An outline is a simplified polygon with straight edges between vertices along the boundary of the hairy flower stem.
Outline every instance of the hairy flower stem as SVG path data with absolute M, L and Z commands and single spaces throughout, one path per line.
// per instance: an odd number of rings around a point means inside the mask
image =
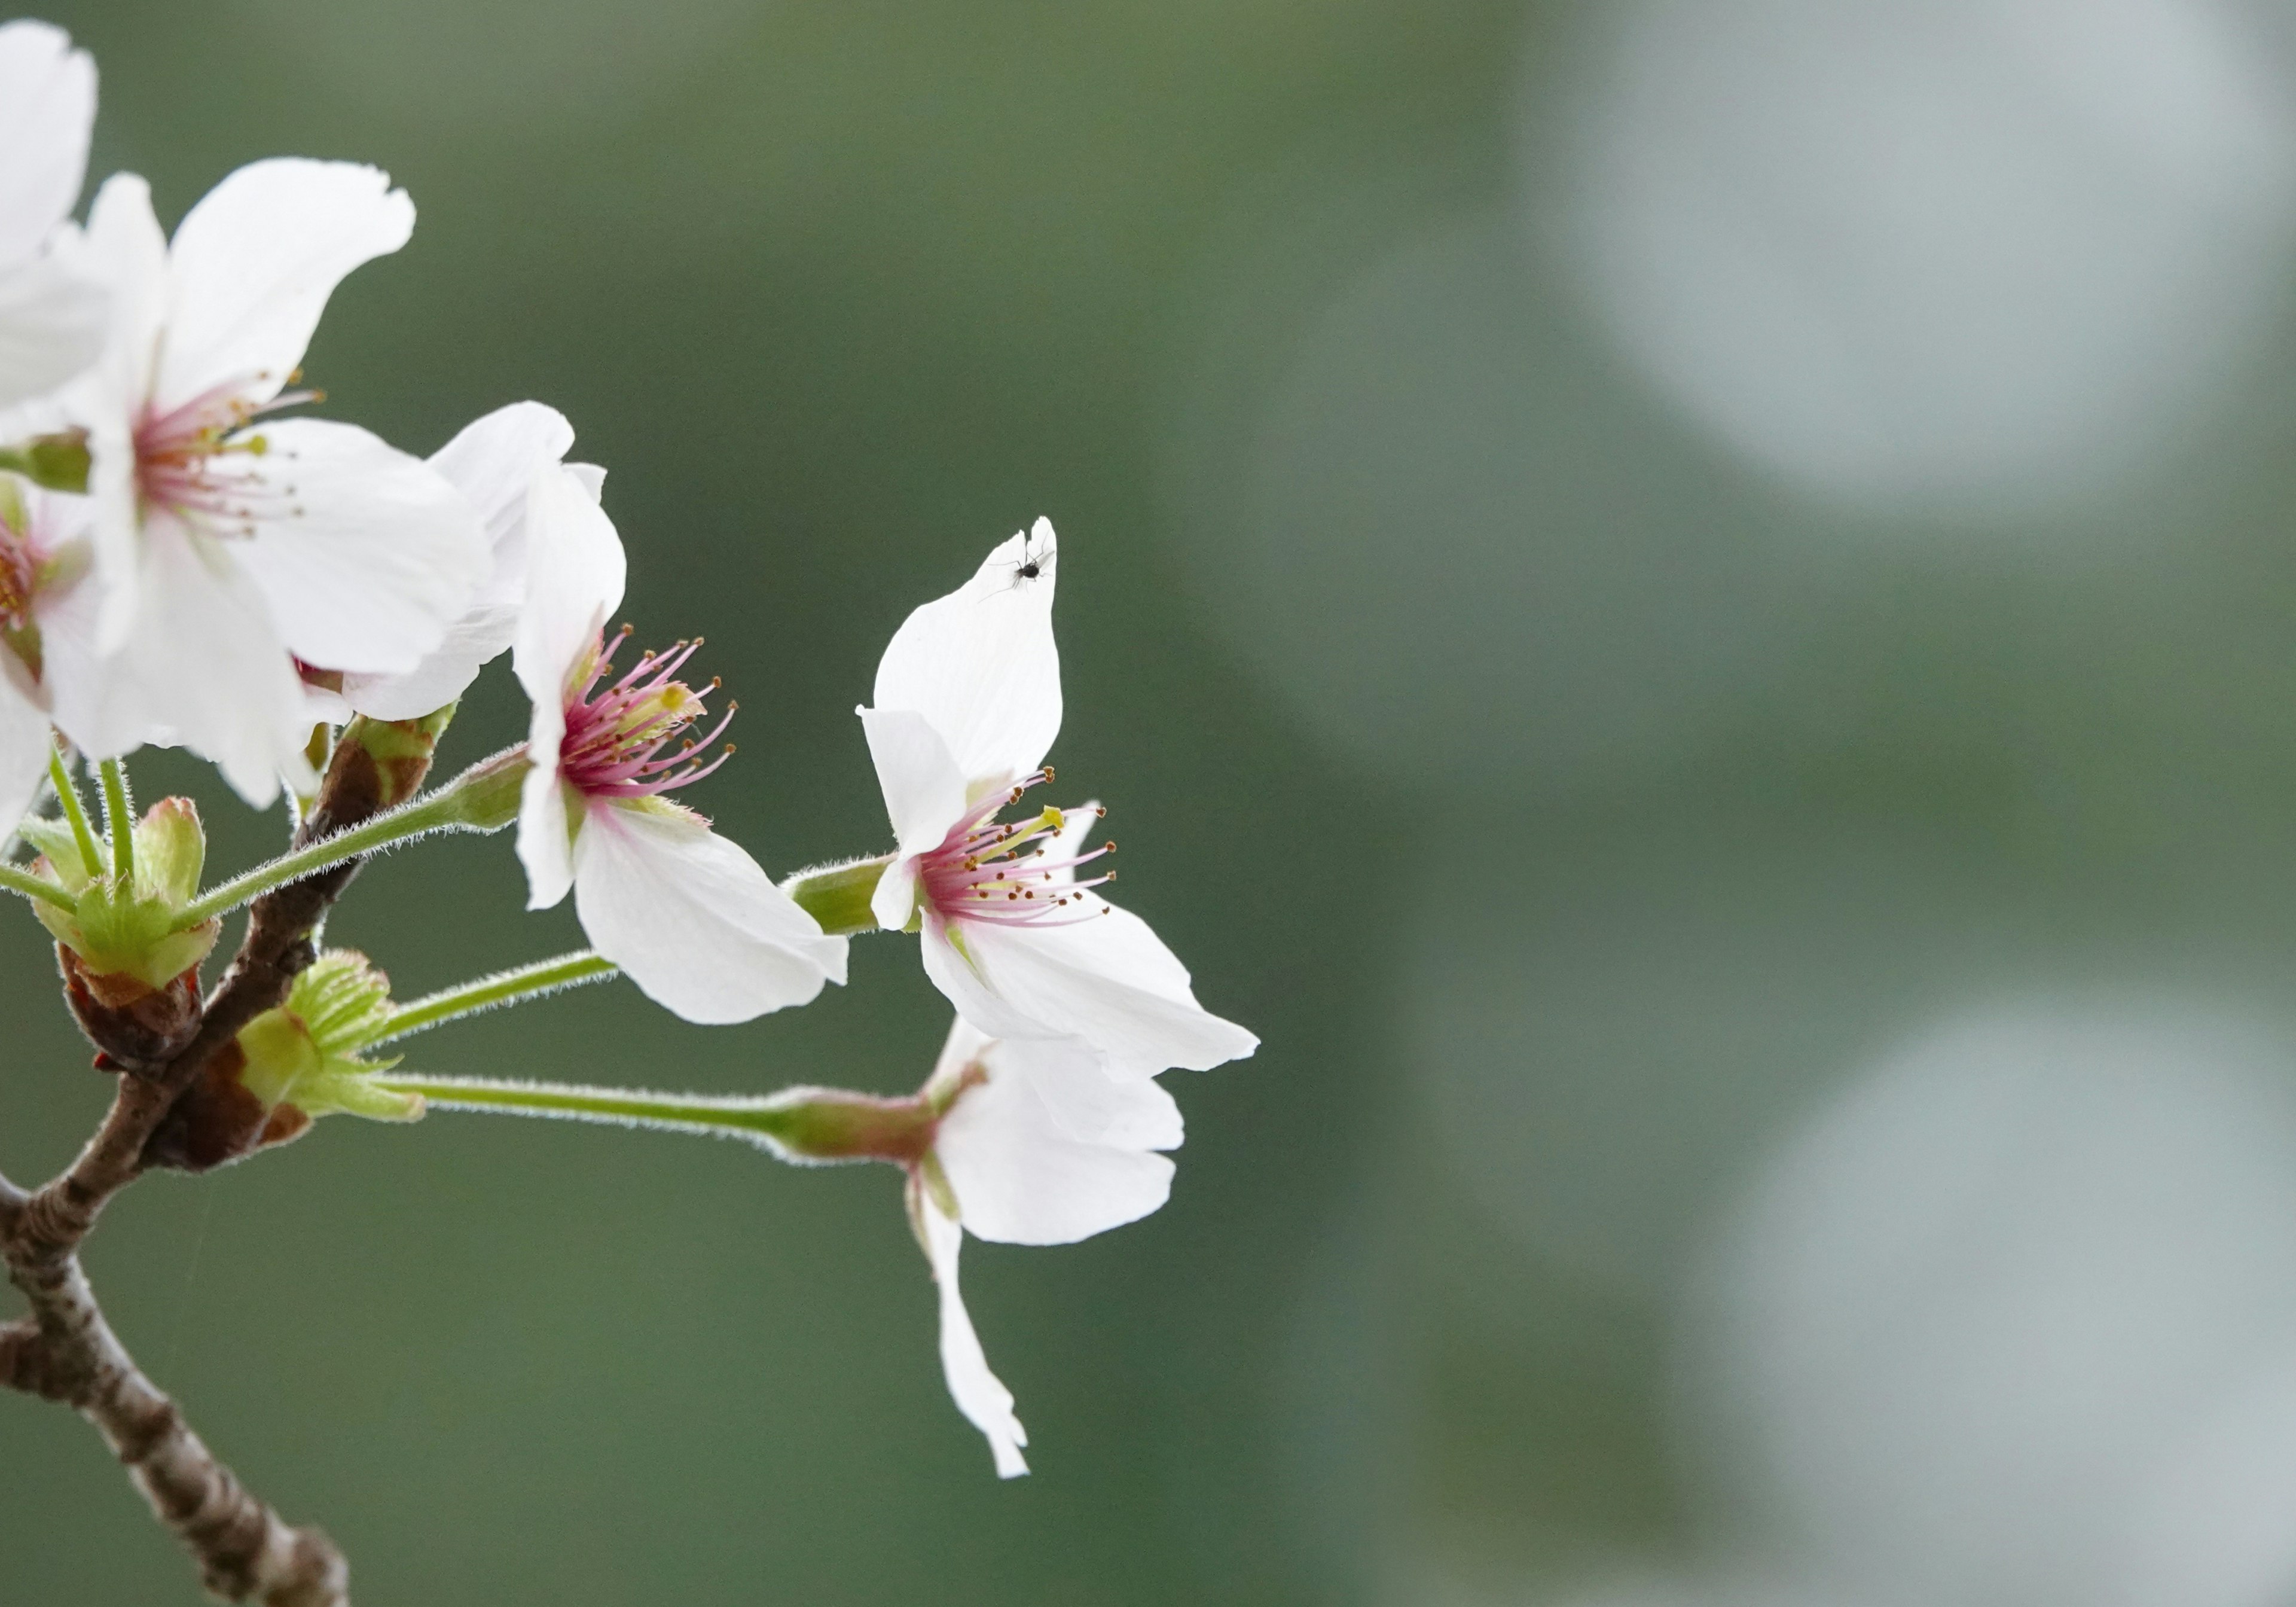
M 15 866 L 0 865 L 0 888 L 29 898 L 45 901 L 68 912 L 75 912 L 78 907 L 76 901 L 57 885 Z
M 432 1108 L 641 1126 L 701 1133 L 775 1137 L 779 1124 L 772 1096 L 671 1095 L 636 1090 L 482 1078 L 406 1075 L 390 1072 L 375 1077 L 377 1085 L 396 1091 L 420 1094 Z
M 369 1046 L 391 1042 L 453 1020 L 535 998 L 571 987 L 619 976 L 619 968 L 594 951 L 585 950 L 485 977 L 396 1006 L 382 1035 L 369 1041 Z
M 103 866 L 82 799 L 68 771 L 60 749 L 52 746 L 48 760 L 50 778 L 67 820 L 70 825 L 86 874 L 92 880 L 102 877 Z
M 378 1087 L 421 1095 L 431 1108 L 643 1127 L 743 1140 L 785 1160 L 801 1162 L 912 1159 L 928 1148 L 936 1111 L 922 1096 L 890 1098 L 800 1085 L 764 1095 L 711 1095 L 489 1078 L 407 1075 L 387 1071 L 372 1078 Z
M 529 765 L 522 746 L 505 750 L 471 767 L 441 789 L 357 824 L 324 834 L 280 857 L 226 881 L 193 900 L 177 916 L 182 930 L 226 913 L 285 885 L 301 881 L 348 861 L 432 832 L 453 831 L 490 832 L 515 820 L 521 784 Z M 306 820 L 308 825 L 325 822 L 324 795 Z
M 117 758 L 102 759 L 100 765 L 101 786 L 108 832 L 112 852 L 112 873 L 116 886 L 125 889 L 132 886 L 135 812 L 123 766 Z

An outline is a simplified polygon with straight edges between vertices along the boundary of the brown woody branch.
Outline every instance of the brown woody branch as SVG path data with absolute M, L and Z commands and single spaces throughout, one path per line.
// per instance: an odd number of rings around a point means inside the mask
M 142 1372 L 103 1317 L 79 1263 L 77 1252 L 108 1201 L 149 1167 L 175 1160 L 166 1136 L 206 1093 L 205 1072 L 251 1019 L 285 1001 L 295 977 L 314 958 L 313 931 L 359 868 L 353 859 L 256 900 L 243 940 L 221 981 L 202 1004 L 197 1029 L 176 1054 L 156 1067 L 138 1062 L 133 1044 L 106 1044 L 101 1021 L 79 1014 L 100 1052 L 124 1072 L 104 1121 L 63 1174 L 29 1194 L 0 1177 L 0 1260 L 32 1307 L 30 1316 L 0 1327 L 0 1384 L 73 1406 L 101 1431 L 159 1519 L 194 1556 L 209 1590 L 231 1602 L 256 1601 L 266 1607 L 348 1607 L 348 1562 L 319 1529 L 294 1527 L 246 1488 L 186 1423 L 178 1406 Z M 427 742 L 417 762 L 400 753 L 380 767 L 367 744 L 340 741 L 316 803 L 295 836 L 297 847 L 355 824 L 418 789 L 429 759 Z

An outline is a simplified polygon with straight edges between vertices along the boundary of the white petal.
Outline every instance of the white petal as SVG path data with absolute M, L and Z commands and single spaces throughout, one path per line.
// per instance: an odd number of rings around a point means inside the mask
M 105 430 L 91 432 L 89 487 L 91 566 L 100 607 L 93 620 L 97 634 L 93 642 L 106 654 L 119 651 L 133 633 L 145 603 L 146 567 L 143 561 L 143 510 L 136 484 L 135 450 L 127 434 Z
M 142 606 L 139 514 L 132 434 L 137 414 L 145 403 L 167 297 L 167 246 L 142 178 L 122 173 L 104 182 L 92 206 L 86 237 L 87 256 L 109 296 L 110 330 L 102 363 L 68 389 L 66 411 L 90 432 L 92 495 L 96 504 L 93 555 L 104 594 L 99 640 L 105 652 L 118 649 Z
M 119 756 L 145 742 L 184 746 L 217 764 L 231 784 L 252 807 L 268 808 L 284 774 L 302 788 L 316 785 L 302 750 L 309 731 L 305 688 L 274 627 L 265 599 L 220 543 L 190 533 L 166 514 L 155 514 L 146 525 L 140 595 L 154 603 L 137 614 L 126 644 L 116 654 L 82 658 L 72 648 L 80 633 L 43 619 L 44 657 L 49 663 L 58 724 L 93 757 Z
M 0 647 L 0 840 L 4 840 L 32 806 L 45 776 L 51 740 L 49 714 L 40 704 L 28 670 L 8 650 Z
M 702 1024 L 728 1024 L 812 1000 L 827 980 L 844 981 L 846 942 L 823 935 L 816 922 L 779 890 L 747 853 L 686 810 L 647 802 L 593 802 L 573 847 L 577 910 L 594 947 L 624 970 L 649 996 L 685 1019 Z
M 345 697 L 356 710 L 381 719 L 414 719 L 454 701 L 475 681 L 482 667 L 512 646 L 528 583 L 528 496 L 537 473 L 556 468 L 574 439 L 570 424 L 555 410 L 531 401 L 509 405 L 472 422 L 428 462 L 463 496 L 484 527 L 490 564 L 465 613 L 414 669 L 392 676 L 352 674 L 345 678 Z M 577 481 L 588 489 L 587 479 L 573 469 Z
M 1052 629 L 1055 540 L 1050 522 L 1039 519 L 1031 533 L 1015 536 L 996 548 L 970 581 L 956 591 L 914 611 L 896 634 L 880 662 L 872 703 L 877 709 L 912 709 L 924 717 L 946 744 L 976 799 L 1012 783 L 1038 767 L 1058 733 L 1062 717 L 1059 663 Z M 1021 568 L 1033 561 L 1042 569 L 1035 579 L 1022 577 Z
M 996 1052 L 1025 1072 L 1059 1130 L 1079 1142 L 1133 1150 L 1170 1150 L 1182 1146 L 1185 1124 L 1177 1103 L 1157 1078 L 1122 1068 L 1078 1039 L 1001 1039 Z M 1098 1074 L 1087 1076 L 1079 1068 L 1088 1060 Z
M 961 1016 L 948 1025 L 948 1036 L 924 1089 L 935 1095 L 947 1095 L 972 1064 L 989 1056 L 1012 1056 L 1031 1080 L 1062 1133 L 1085 1144 L 1111 1144 L 1128 1150 L 1177 1150 L 1185 1134 L 1179 1107 L 1154 1079 L 1119 1069 L 1080 1037 L 991 1037 Z
M 1001 1037 L 1082 1037 L 1123 1070 L 1141 1075 L 1172 1067 L 1202 1070 L 1251 1054 L 1259 1042 L 1252 1034 L 1203 1010 L 1193 996 L 1185 970 L 1140 918 L 1086 893 L 1086 906 L 1106 912 L 1062 923 L 1031 926 L 968 921 L 951 937 L 947 923 L 929 914 L 922 957 L 929 975 L 956 1007 L 986 1031 Z
M 437 470 L 354 426 L 319 419 L 291 419 L 263 427 L 266 452 L 253 462 L 262 481 L 242 562 L 271 602 L 280 633 L 292 652 L 309 664 L 349 672 L 410 671 L 444 639 L 447 627 L 463 615 L 488 563 L 481 527 L 468 502 Z
M 607 618 L 621 604 L 627 563 L 613 524 L 572 471 L 547 467 L 537 471 L 528 491 L 529 578 L 514 644 L 514 667 L 528 696 L 537 702 L 562 701 L 568 673 L 595 640 Z
M 1152 1078 L 1118 1077 L 1097 1054 L 1076 1039 L 993 1042 L 976 1058 L 988 1080 L 963 1091 L 939 1125 L 934 1146 L 957 1200 L 964 1226 L 982 1238 L 1015 1243 L 1046 1244 L 1074 1242 L 1152 1214 L 1168 1198 L 1174 1164 L 1139 1136 L 1177 1137 L 1178 1111 Z M 1079 1136 L 1078 1124 L 1100 1129 L 1103 1137 Z
M 914 894 L 914 870 L 906 857 L 937 848 L 966 813 L 966 782 L 945 743 L 923 716 L 913 711 L 858 708 L 902 861 L 888 870 L 873 898 L 873 909 L 881 925 L 898 930 L 908 922 Z
M 97 647 L 97 619 L 102 602 L 102 586 L 90 570 L 89 540 L 83 533 L 77 541 L 78 552 L 63 551 L 62 561 L 80 571 L 68 585 L 43 586 L 36 597 L 36 616 L 41 633 L 44 688 L 55 724 L 74 743 L 91 752 L 118 752 L 120 749 L 106 728 L 102 687 L 107 665 Z M 75 500 L 52 496 L 50 505 Z M 132 731 L 126 734 L 130 748 L 136 739 Z M 87 504 L 75 503 L 83 512 Z
M 539 403 L 526 400 L 500 408 L 472 422 L 428 461 L 465 496 L 485 527 L 493 567 L 474 599 L 480 607 L 515 606 L 524 599 L 527 567 L 527 502 L 536 474 L 560 463 L 575 439 L 571 426 L 561 413 Z
M 872 894 L 871 914 L 881 929 L 895 931 L 905 929 L 915 907 L 920 861 L 906 857 L 897 858 L 884 868 Z
M 457 701 L 476 680 L 484 666 L 508 649 L 515 632 L 520 611 L 513 606 L 474 610 L 448 628 L 446 638 L 413 669 L 399 675 L 345 674 L 342 694 L 347 708 L 378 720 L 417 719 Z
M 83 184 L 96 98 L 96 72 L 87 53 L 72 49 L 67 33 L 43 21 L 16 20 L 0 26 L 0 268 L 29 259 L 77 202 Z
M 67 253 L 51 253 L 0 271 L 0 408 L 45 394 L 91 366 L 99 357 L 108 329 L 108 299 L 102 285 Z
M 910 1185 L 912 1217 L 924 1242 L 939 1294 L 939 1348 L 947 1387 L 960 1412 L 988 1438 L 999 1478 L 1013 1478 L 1029 1472 L 1021 1448 L 1027 1444 L 1026 1433 L 1014 1413 L 1013 1395 L 990 1371 L 958 1288 L 958 1262 L 964 1229 L 921 1196 L 922 1192 L 914 1178 Z
M 529 883 L 529 910 L 554 907 L 573 887 L 574 865 L 570 833 L 580 821 L 570 812 L 565 789 L 557 777 L 557 758 L 563 730 L 562 715 L 556 704 L 536 704 L 529 732 L 529 753 L 544 755 L 523 777 L 521 810 L 516 827 L 515 849 Z
M 922 965 L 929 978 L 961 1015 L 988 1037 L 1002 1039 L 1064 1036 L 1060 1030 L 1004 996 L 977 963 L 971 939 L 977 927 L 951 923 L 929 906 L 922 913 L 920 952 Z
M 154 398 L 162 407 L 173 407 L 221 383 L 250 384 L 248 394 L 267 399 L 301 363 L 313 332 L 336 284 L 356 266 L 403 246 L 412 232 L 414 208 L 404 191 L 391 189 L 386 173 L 358 164 L 284 158 L 254 162 L 227 176 L 184 217 L 175 235 L 170 256 L 172 293 Z

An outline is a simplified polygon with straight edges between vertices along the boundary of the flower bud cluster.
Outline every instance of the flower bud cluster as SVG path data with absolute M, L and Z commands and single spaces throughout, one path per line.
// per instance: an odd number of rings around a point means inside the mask
M 388 1029 L 390 1015 L 388 979 L 357 951 L 337 950 L 322 954 L 297 976 L 285 1004 L 259 1014 L 239 1032 L 229 1050 L 209 1060 L 198 1086 L 176 1103 L 146 1147 L 146 1163 L 201 1171 L 302 1136 L 319 1117 L 345 1113 L 385 1121 L 413 1121 L 423 1114 L 422 1095 L 386 1088 L 375 1079 L 398 1063 L 397 1057 L 376 1060 L 365 1054 Z
M 184 926 L 180 914 L 198 890 L 205 854 L 205 838 L 194 800 L 171 796 L 152 805 L 132 828 L 126 874 L 111 839 L 82 840 L 61 820 L 27 819 L 19 832 L 40 851 L 32 873 L 66 895 L 63 901 L 35 900 L 30 907 L 56 941 L 70 1002 L 90 1037 L 110 1058 L 126 1066 L 162 1060 L 187 1037 L 197 1022 L 199 968 L 217 943 L 222 923 L 212 918 Z

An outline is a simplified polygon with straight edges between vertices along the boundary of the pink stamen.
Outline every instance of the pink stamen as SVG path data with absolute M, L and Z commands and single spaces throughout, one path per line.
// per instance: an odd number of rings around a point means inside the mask
M 42 557 L 29 516 L 20 530 L 0 520 L 0 630 L 22 630 L 32 623 L 32 608 L 38 583 Z
M 240 434 L 257 417 L 324 398 L 316 390 L 286 390 L 258 402 L 248 396 L 266 384 L 268 375 L 258 374 L 225 381 L 163 413 L 147 409 L 135 429 L 137 489 L 145 504 L 200 524 L 211 535 L 252 537 L 258 521 L 299 514 L 294 485 L 280 482 L 260 466 L 270 450 L 264 437 Z
M 1106 906 L 1085 891 L 1113 879 L 1113 872 L 1083 881 L 1060 881 L 1057 873 L 1074 870 L 1114 850 L 1113 842 L 1082 855 L 1055 857 L 1048 846 L 1023 857 L 1021 849 L 1057 834 L 1061 824 L 1055 812 L 1046 811 L 1029 820 L 1001 824 L 993 817 L 1004 807 L 1018 802 L 1029 789 L 1054 779 L 1050 769 L 1042 769 L 980 805 L 956 824 L 938 848 L 920 858 L 919 879 L 925 898 L 945 919 L 1014 925 L 1062 924 L 1103 913 Z
M 626 626 L 611 643 L 599 642 L 581 684 L 570 688 L 564 705 L 565 732 L 559 760 L 560 778 L 588 796 L 612 798 L 650 797 L 690 784 L 716 771 L 736 750 L 729 742 L 712 757 L 704 756 L 722 737 L 739 705 L 729 703 L 717 725 L 699 738 L 686 737 L 667 755 L 661 751 L 708 712 L 703 698 L 719 685 L 715 680 L 699 692 L 673 678 L 702 642 L 680 642 L 665 653 L 644 652 L 630 669 L 600 691 L 599 685 L 630 633 Z

